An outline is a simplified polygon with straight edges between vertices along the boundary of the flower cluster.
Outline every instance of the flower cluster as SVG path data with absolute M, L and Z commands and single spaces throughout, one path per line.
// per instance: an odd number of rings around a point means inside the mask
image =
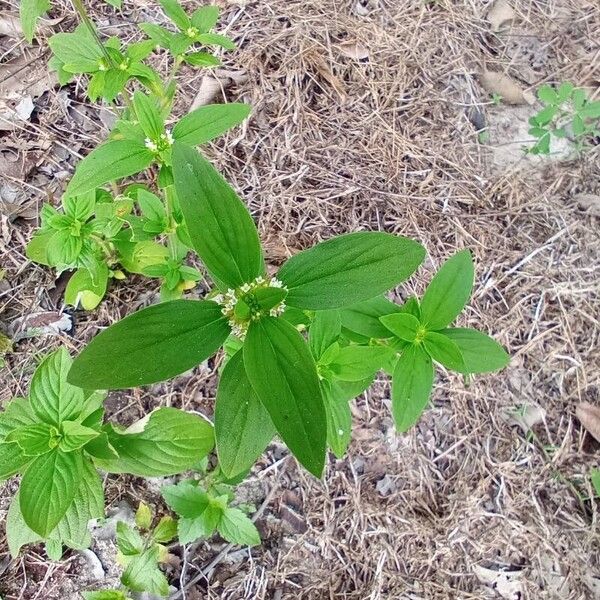
M 149 138 L 145 138 L 145 145 L 151 152 L 156 153 L 167 149 L 173 145 L 174 141 L 171 131 L 167 129 L 165 133 L 161 134 L 158 140 L 155 141 Z
M 258 289 L 277 288 L 288 291 L 281 281 L 273 277 L 269 278 L 259 276 L 249 283 L 245 283 L 235 290 L 230 288 L 223 294 L 218 294 L 212 299 L 221 306 L 223 315 L 227 317 L 233 334 L 242 340 L 245 338 L 250 322 L 258 320 L 264 316 L 278 317 L 284 313 L 286 306 L 283 300 L 268 308 L 262 306 L 257 301 L 255 295 Z M 245 310 L 239 310 L 242 304 Z

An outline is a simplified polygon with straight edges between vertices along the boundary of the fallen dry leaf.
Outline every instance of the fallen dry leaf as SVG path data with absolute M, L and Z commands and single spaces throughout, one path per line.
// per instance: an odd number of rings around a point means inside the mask
M 589 432 L 590 435 L 600 442 L 600 408 L 584 401 L 578 405 L 576 409 L 576 415 L 585 429 Z
M 364 46 L 358 42 L 344 42 L 338 46 L 339 50 L 346 56 L 355 60 L 364 60 L 369 58 L 370 54 L 368 49 Z
M 479 581 L 493 589 L 502 598 L 506 600 L 520 600 L 523 596 L 523 586 L 521 580 L 523 574 L 523 570 L 513 571 L 509 571 L 501 570 L 500 566 L 498 570 L 486 568 L 476 565 L 473 570 Z
M 72 318 L 69 314 L 56 311 L 44 311 L 24 316 L 17 319 L 11 323 L 8 329 L 8 333 L 12 336 L 14 342 L 22 339 L 47 335 L 57 335 L 63 332 L 68 332 L 72 330 L 73 324 Z
M 491 30 L 494 32 L 498 32 L 502 27 L 506 23 L 513 20 L 516 15 L 511 5 L 505 0 L 495 0 L 487 14 L 487 19 L 491 26 Z
M 503 417 L 509 425 L 518 425 L 524 433 L 528 433 L 535 425 L 544 421 L 546 416 L 546 410 L 540 406 L 534 403 L 523 403 L 522 405 L 504 410 L 502 414 Z
M 0 14 L 0 36 L 6 36 L 20 39 L 23 37 L 23 33 L 19 17 L 15 15 L 7 13 Z M 53 26 L 61 22 L 65 18 L 63 17 L 52 19 L 42 19 L 40 22 L 39 29 L 47 33 L 52 31 Z
M 511 77 L 500 72 L 484 70 L 479 77 L 482 87 L 489 93 L 501 96 L 502 101 L 509 104 L 525 104 L 527 100 L 524 94 L 524 89 Z
M 199 89 L 190 107 L 190 111 L 210 103 L 222 92 L 233 84 L 241 84 L 247 81 L 248 77 L 245 71 L 241 70 L 236 70 L 217 69 L 212 74 L 203 76 L 200 85 Z
M 600 216 L 600 195 L 588 193 L 579 193 L 575 194 L 573 198 L 581 208 L 583 211 L 591 215 Z

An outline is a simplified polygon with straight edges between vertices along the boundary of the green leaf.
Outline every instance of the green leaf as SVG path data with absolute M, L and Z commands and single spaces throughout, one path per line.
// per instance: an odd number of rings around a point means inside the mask
M 148 505 L 142 501 L 139 505 L 135 515 L 135 523 L 137 527 L 143 530 L 149 530 L 152 525 L 153 517 L 152 511 Z
M 596 119 L 600 118 L 600 101 L 589 101 L 580 109 L 579 114 L 581 117 L 591 119 Z
M 74 219 L 84 222 L 88 220 L 93 215 L 96 203 L 96 190 L 92 190 L 85 194 L 75 197 L 63 197 L 62 202 L 65 213 Z
M 46 255 L 49 263 L 53 266 L 63 267 L 64 266 L 71 266 L 75 264 L 82 250 L 82 237 L 73 235 L 69 229 L 64 229 L 55 232 L 49 240 L 46 249 Z
M 122 0 L 105 0 L 107 3 L 115 8 L 120 9 L 122 8 Z
M 84 447 L 85 452 L 97 459 L 108 460 L 118 459 L 118 455 L 110 443 L 106 432 L 100 432 L 99 436 L 88 442 Z
M 558 98 L 557 94 L 553 87 L 547 84 L 540 87 L 537 92 L 538 99 L 544 103 L 549 104 L 553 104 L 557 102 Z
M 98 262 L 96 276 L 94 279 L 87 268 L 80 268 L 72 275 L 67 284 L 65 291 L 65 303 L 76 307 L 81 306 L 85 311 L 90 311 L 96 308 L 103 298 L 106 292 L 109 276 L 109 270 L 106 262 Z
M 24 455 L 29 457 L 38 456 L 47 452 L 57 445 L 56 439 L 58 432 L 55 427 L 44 423 L 38 423 L 30 425 L 13 430 L 6 438 L 5 442 L 16 442 L 22 450 Z
M 31 456 L 27 456 L 16 442 L 10 443 L 4 442 L 0 444 L 0 481 L 10 478 L 17 473 L 22 471 L 32 460 Z
M 383 296 L 379 296 L 342 309 L 340 313 L 342 324 L 346 329 L 364 336 L 368 338 L 383 339 L 392 337 L 391 332 L 380 321 L 380 317 L 400 311 L 400 307 Z
M 338 379 L 345 381 L 360 381 L 373 376 L 377 371 L 381 370 L 388 361 L 393 352 L 389 347 L 379 346 L 367 346 L 350 345 L 341 348 L 333 361 L 328 366 Z
M 210 163 L 202 157 L 192 148 L 176 142 L 173 147 L 173 169 L 177 196 L 188 227 L 190 236 L 196 250 L 208 269 L 215 278 L 230 287 L 235 288 L 263 274 L 265 269 L 257 229 L 248 211 L 234 191 Z
M 143 554 L 135 556 L 130 560 L 121 578 L 121 583 L 131 590 L 139 592 L 145 591 L 162 596 L 167 596 L 169 592 L 169 585 L 167 580 L 163 573 L 158 569 L 159 554 L 160 550 L 158 546 L 154 545 L 143 552 Z
M 49 266 L 49 263 L 47 255 L 47 247 L 55 231 L 46 231 L 40 230 L 34 234 L 32 238 L 27 245 L 26 250 L 26 257 L 37 263 Z
M 133 106 L 140 125 L 146 136 L 156 143 L 164 132 L 164 123 L 155 101 L 142 92 L 136 91 L 133 96 Z
M 401 339 L 412 343 L 416 338 L 421 327 L 418 319 L 410 313 L 397 313 L 396 314 L 386 315 L 381 317 L 380 320 L 384 326 Z
M 595 468 L 590 471 L 590 478 L 596 497 L 600 497 L 600 469 Z
M 424 249 L 416 242 L 402 237 L 380 232 L 359 232 L 339 236 L 321 243 L 290 258 L 280 269 L 278 276 L 288 288 L 287 304 L 298 308 L 318 310 L 349 306 L 376 296 L 392 288 L 412 274 L 423 259 Z
M 174 35 L 166 29 L 158 25 L 150 23 L 141 23 L 139 26 L 141 30 L 157 44 L 163 48 L 168 49 L 170 46 Z
M 229 508 L 228 506 L 225 510 L 217 527 L 219 534 L 226 540 L 231 543 L 246 546 L 252 546 L 259 545 L 261 541 L 260 536 L 253 522 L 240 510 L 236 508 Z
M 41 541 L 42 537 L 31 530 L 24 521 L 19 505 L 20 501 L 20 493 L 18 489 L 10 504 L 6 518 L 6 534 L 9 550 L 13 558 L 17 558 L 21 548 L 25 545 Z
M 198 35 L 193 39 L 198 42 L 204 45 L 215 45 L 223 48 L 228 50 L 232 50 L 236 48 L 235 43 L 226 36 L 220 34 L 210 33 L 206 33 Z
M 569 82 L 564 82 L 560 84 L 560 85 L 557 91 L 557 99 L 559 103 L 564 102 L 570 98 L 574 90 L 574 85 Z
M 23 476 L 20 489 L 20 508 L 26 523 L 35 533 L 45 537 L 56 527 L 65 514 L 74 498 L 82 477 L 82 457 L 80 452 L 63 453 L 56 449 L 51 452 L 37 457 L 29 466 Z
M 137 195 L 137 200 L 143 216 L 150 221 L 161 222 L 167 217 L 166 209 L 158 196 L 143 189 L 139 189 Z
M 403 433 L 411 428 L 418 420 L 426 406 L 432 389 L 434 373 L 431 359 L 419 345 L 411 345 L 403 353 L 398 360 L 393 374 L 392 393 L 392 410 L 397 430 Z
M 150 166 L 154 159 L 153 153 L 141 143 L 125 139 L 106 142 L 94 150 L 78 164 L 74 175 L 69 184 L 65 193 L 72 195 L 78 195 L 105 184 L 110 181 L 115 181 L 138 173 Z
M 30 44 L 34 38 L 35 26 L 38 19 L 40 17 L 50 9 L 50 4 L 49 0 L 21 0 L 19 8 L 20 12 L 20 18 L 24 36 Z
M 321 382 L 327 417 L 327 441 L 329 446 L 337 458 L 342 458 L 346 451 L 351 439 L 352 420 L 352 416 L 349 402 L 339 384 L 334 381 L 322 380 Z
M 29 403 L 27 399 L 23 398 L 15 397 L 6 405 L 0 415 L 0 442 L 13 430 L 19 427 L 35 424 L 36 420 Z
M 173 540 L 177 535 L 178 525 L 176 520 L 168 516 L 163 516 L 160 520 L 156 527 L 152 533 L 152 538 L 159 543 L 167 543 Z
M 74 73 L 93 73 L 99 70 L 99 67 L 104 57 L 103 51 L 98 45 L 94 37 L 88 30 L 84 24 L 77 27 L 73 33 L 59 33 L 54 35 L 50 38 L 48 43 L 56 58 L 60 60 L 65 70 Z
M 317 362 L 323 354 L 333 343 L 337 341 L 341 333 L 341 322 L 340 311 L 333 310 L 327 311 L 317 311 L 310 325 L 309 334 L 309 346 L 314 357 Z
M 98 436 L 99 432 L 83 425 L 75 421 L 64 421 L 62 424 L 63 437 L 59 446 L 60 450 L 64 452 L 71 452 L 79 449 Z
M 220 59 L 216 57 L 208 52 L 202 51 L 198 51 L 185 54 L 183 56 L 184 61 L 188 64 L 195 66 L 204 67 L 208 67 L 219 66 L 221 63 Z
M 238 351 L 227 363 L 222 373 L 218 388 L 215 410 L 215 434 L 220 468 L 228 478 L 233 478 L 249 469 L 263 452 L 276 433 L 268 413 L 259 400 L 252 387 L 245 371 L 242 351 Z
M 215 27 L 219 17 L 219 7 L 214 5 L 209 5 L 207 6 L 203 6 L 195 10 L 191 18 L 191 22 L 194 27 L 199 30 L 200 33 L 206 33 Z
M 138 531 L 124 522 L 118 521 L 116 528 L 116 539 L 118 548 L 121 553 L 126 556 L 132 556 L 143 553 L 144 548 L 144 541 Z
M 220 306 L 211 301 L 176 300 L 146 308 L 123 319 L 96 336 L 75 360 L 69 374 L 69 381 L 86 389 L 117 389 L 139 386 L 166 380 L 192 368 L 214 354 L 229 335 L 229 327 L 221 312 Z
M 120 457 L 115 460 L 96 460 L 97 464 L 104 470 L 114 473 L 127 473 L 147 477 L 156 477 L 176 474 L 190 468 L 214 448 L 214 436 L 211 424 L 199 416 L 169 407 L 161 407 L 122 432 L 112 431 L 108 439 Z
M 71 367 L 72 361 L 66 349 L 62 347 L 49 355 L 40 363 L 32 378 L 30 388 L 30 404 L 33 411 L 38 418 L 44 422 L 58 427 L 65 420 L 70 420 L 79 414 L 83 406 L 83 391 L 67 382 L 67 373 Z M 92 385 L 86 388 L 91 389 Z
M 123 591 L 115 590 L 110 590 L 106 590 L 92 591 L 86 591 L 80 592 L 85 600 L 127 600 L 127 597 Z
M 267 410 L 275 427 L 285 443 L 303 466 L 318 478 L 321 474 L 324 466 L 326 445 L 326 416 L 315 364 L 307 345 L 296 329 L 284 319 L 266 317 L 251 323 L 243 348 L 243 357 L 248 377 L 258 397 Z
M 191 26 L 191 22 L 183 9 L 176 0 L 160 0 L 160 3 L 165 13 L 174 24 L 180 29 L 184 31 Z
M 457 345 L 461 353 L 464 363 L 463 369 L 458 372 L 469 373 L 485 373 L 495 371 L 503 368 L 509 364 L 510 358 L 504 349 L 494 340 L 490 337 L 476 330 L 467 328 L 451 328 L 440 331 L 439 333 L 445 335 Z
M 251 111 L 250 105 L 239 103 L 205 105 L 184 116 L 174 127 L 172 133 L 174 139 L 181 143 L 191 146 L 203 144 L 221 135 L 247 118 Z
M 444 263 L 436 274 L 427 288 L 421 303 L 421 323 L 429 329 L 434 330 L 442 329 L 452 322 L 463 309 L 471 294 L 474 278 L 474 268 L 470 250 L 464 250 L 457 253 Z
M 209 499 L 207 493 L 189 480 L 185 480 L 176 485 L 169 485 L 162 487 L 161 493 L 168 506 L 179 516 L 192 519 L 200 516 L 209 504 Z
M 448 368 L 460 372 L 464 372 L 465 366 L 461 352 L 458 346 L 449 338 L 437 332 L 428 331 L 425 335 L 423 342 L 424 347 L 427 352 L 434 360 Z

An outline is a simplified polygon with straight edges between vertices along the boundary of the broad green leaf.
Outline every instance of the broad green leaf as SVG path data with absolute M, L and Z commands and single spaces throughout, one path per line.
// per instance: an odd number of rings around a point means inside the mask
M 40 230 L 34 234 L 32 238 L 27 245 L 26 250 L 26 257 L 37 263 L 49 266 L 49 263 L 47 255 L 47 248 L 50 241 L 54 234 L 54 231 L 48 231 Z
M 510 358 L 502 346 L 490 337 L 476 330 L 467 328 L 450 328 L 438 332 L 450 338 L 458 347 L 464 362 L 464 368 L 458 372 L 469 373 L 485 373 L 495 371 L 504 368 L 510 362 Z
M 214 448 L 214 436 L 211 424 L 199 416 L 169 407 L 161 407 L 122 432 L 113 431 L 109 436 L 109 441 L 119 455 L 119 459 L 110 461 L 97 459 L 97 464 L 106 471 L 116 473 L 127 473 L 147 477 L 156 477 L 176 474 L 190 468 Z
M 121 582 L 130 590 L 140 592 L 145 591 L 162 596 L 167 596 L 169 591 L 169 585 L 167 580 L 163 573 L 158 569 L 159 553 L 160 549 L 157 545 L 153 545 L 141 554 L 133 557 L 129 562 L 121 578 Z
M 62 429 L 63 437 L 60 443 L 59 448 L 64 452 L 71 452 L 79 449 L 98 436 L 99 432 L 91 428 L 85 426 L 75 421 L 64 421 L 62 424 Z
M 558 99 L 557 93 L 552 86 L 548 85 L 543 85 L 537 90 L 537 95 L 540 101 L 547 104 L 554 104 Z
M 9 550 L 13 558 L 17 558 L 20 550 L 23 546 L 41 541 L 42 537 L 31 530 L 24 521 L 19 505 L 20 501 L 20 493 L 18 489 L 10 504 L 6 518 L 6 534 Z
M 101 432 L 98 436 L 87 443 L 84 447 L 85 452 L 95 458 L 105 460 L 111 460 L 118 459 L 118 455 L 116 451 L 110 443 L 106 432 Z
M 192 368 L 214 354 L 229 335 L 229 327 L 221 312 L 220 306 L 211 301 L 175 300 L 146 308 L 123 319 L 96 336 L 92 341 L 74 361 L 68 377 L 73 384 L 89 389 L 116 389 L 140 386 L 168 379 Z
M 108 283 L 109 273 L 109 269 L 105 262 L 99 262 L 95 278 L 92 278 L 88 269 L 84 268 L 80 268 L 72 275 L 67 284 L 65 291 L 65 303 L 76 307 L 81 306 L 85 310 L 90 311 L 96 308 L 105 295 Z
M 220 59 L 216 57 L 208 52 L 202 51 L 188 53 L 183 55 L 183 58 L 186 63 L 194 66 L 205 67 L 210 67 L 222 65 Z
M 73 235 L 69 229 L 63 229 L 54 233 L 50 238 L 46 247 L 46 256 L 50 265 L 59 267 L 70 266 L 74 266 L 82 250 L 82 237 Z
M 231 543 L 246 546 L 252 546 L 259 545 L 261 541 L 259 533 L 254 524 L 240 509 L 227 507 L 224 512 L 217 527 L 219 534 L 226 540 Z
M 380 320 L 382 324 L 399 338 L 408 342 L 412 342 L 416 339 L 421 327 L 418 319 L 414 316 L 408 313 L 396 313 L 394 314 L 386 315 L 381 317 Z
M 80 196 L 74 197 L 63 196 L 62 203 L 66 214 L 79 221 L 86 222 L 93 215 L 96 202 L 96 190 L 92 190 Z
M 13 430 L 6 438 L 5 442 L 16 442 L 22 450 L 24 455 L 29 457 L 38 456 L 49 451 L 59 443 L 56 440 L 58 432 L 56 428 L 46 423 L 38 423 L 30 425 Z
M 104 496 L 102 482 L 92 463 L 84 459 L 82 466 L 82 478 L 76 493 L 64 516 L 54 530 L 50 533 L 50 538 L 63 545 L 76 549 L 88 548 L 91 543 L 91 537 L 88 529 L 88 525 L 90 520 L 104 517 Z
M 176 485 L 169 485 L 162 487 L 161 493 L 167 504 L 171 509 L 181 517 L 193 519 L 200 516 L 209 504 L 209 499 L 206 492 L 190 481 L 185 480 Z
M 137 200 L 143 216 L 150 221 L 161 222 L 167 217 L 166 209 L 158 196 L 143 189 L 139 189 L 137 195 Z
M 146 136 L 156 142 L 160 139 L 160 135 L 164 133 L 164 123 L 155 100 L 140 91 L 136 91 L 133 96 L 133 106 L 140 125 Z
M 259 400 L 252 387 L 245 371 L 242 351 L 238 351 L 228 362 L 223 371 L 218 387 L 215 411 L 215 434 L 220 468 L 229 479 L 247 471 L 262 453 L 275 435 L 275 430 L 268 413 Z
M 337 458 L 342 458 L 346 451 L 351 439 L 352 417 L 350 406 L 344 392 L 335 381 L 322 380 L 321 382 L 327 417 L 327 441 L 329 446 Z
M 40 17 L 50 9 L 50 0 L 21 0 L 19 7 L 21 24 L 24 36 L 30 44 L 34 38 L 35 26 L 38 19 Z
M 26 523 L 35 533 L 45 537 L 56 527 L 65 514 L 74 498 L 82 478 L 82 457 L 80 452 L 63 453 L 56 449 L 51 452 L 37 457 L 28 467 L 23 476 L 20 489 L 20 508 Z
M 596 497 L 600 497 L 600 469 L 595 468 L 590 471 L 590 478 Z
M 229 287 L 235 288 L 263 274 L 265 269 L 257 229 L 247 209 L 230 186 L 208 161 L 192 148 L 176 142 L 173 147 L 173 167 L 177 196 L 188 227 L 190 236 L 196 250 L 211 274 Z
M 368 338 L 383 339 L 392 337 L 391 333 L 380 321 L 380 317 L 401 311 L 400 307 L 383 296 L 379 296 L 342 309 L 341 308 L 340 313 L 342 324 L 345 328 Z
M 227 103 L 202 106 L 186 115 L 175 125 L 172 132 L 173 138 L 181 143 L 191 146 L 203 144 L 221 135 L 247 118 L 251 111 L 250 105 L 239 103 Z
M 144 541 L 138 531 L 124 522 L 118 521 L 116 528 L 116 539 L 118 548 L 121 553 L 126 556 L 132 556 L 143 553 L 144 548 Z
M 122 8 L 122 0 L 105 0 L 107 3 L 115 8 L 120 9 Z
M 78 195 L 112 181 L 118 180 L 138 173 L 150 166 L 154 159 L 154 154 L 140 142 L 125 139 L 106 142 L 94 150 L 78 163 L 75 173 L 67 187 L 66 193 L 72 195 Z
M 32 460 L 31 456 L 27 456 L 16 442 L 8 443 L 9 442 L 0 443 L 0 481 L 10 478 L 17 473 L 22 471 Z
M 436 361 L 449 369 L 455 370 L 460 372 L 464 372 L 465 366 L 463 358 L 460 349 L 457 344 L 448 337 L 436 332 L 427 332 L 423 340 L 424 347 L 428 354 Z
M 209 5 L 207 6 L 203 6 L 195 10 L 191 18 L 191 22 L 194 27 L 199 30 L 200 33 L 207 33 L 216 26 L 219 16 L 219 7 L 214 5 Z
M 243 348 L 243 357 L 247 375 L 259 399 L 267 410 L 276 429 L 291 451 L 305 468 L 317 477 L 322 474 L 325 458 L 327 425 L 325 411 L 315 364 L 305 341 L 295 328 L 285 320 L 269 317 L 251 323 Z
M 341 333 L 341 322 L 340 311 L 334 310 L 328 310 L 324 311 L 317 311 L 310 325 L 309 334 L 309 345 L 314 358 L 317 362 L 323 354 L 333 343 L 337 341 Z
M 146 240 L 136 243 L 117 241 L 115 245 L 119 253 L 119 259 L 122 266 L 129 272 L 142 274 L 148 266 L 168 261 L 169 256 L 169 252 L 166 247 L 152 240 Z
M 104 55 L 102 50 L 98 45 L 94 37 L 88 30 L 84 24 L 77 27 L 73 33 L 59 33 L 52 36 L 49 40 L 49 45 L 56 58 L 63 64 L 63 68 L 68 71 L 74 73 L 93 73 L 98 70 Z
M 454 255 L 443 264 L 428 286 L 421 302 L 421 323 L 431 330 L 438 330 L 444 328 L 454 320 L 463 309 L 471 294 L 474 278 L 474 270 L 473 261 L 469 250 L 463 250 Z
M 140 23 L 139 28 L 157 44 L 163 48 L 168 49 L 170 46 L 174 35 L 166 29 L 158 25 L 151 23 Z
M 226 36 L 220 34 L 210 33 L 205 33 L 199 35 L 195 37 L 195 41 L 205 45 L 213 45 L 221 47 L 228 50 L 232 50 L 236 48 L 236 46 L 234 42 Z
M 178 525 L 176 520 L 168 516 L 163 516 L 155 528 L 152 533 L 152 538 L 159 543 L 167 543 L 172 541 L 177 535 Z
M 290 258 L 280 269 L 278 276 L 289 289 L 286 304 L 300 308 L 316 310 L 347 307 L 368 299 L 373 298 L 394 287 L 413 273 L 423 259 L 424 249 L 416 242 L 402 237 L 380 232 L 359 232 L 339 236 L 321 243 Z
M 37 368 L 32 378 L 30 388 L 30 404 L 33 411 L 38 418 L 44 422 L 58 427 L 62 421 L 71 419 L 77 416 L 82 409 L 84 400 L 83 391 L 67 382 L 67 374 L 73 361 L 65 348 L 61 347 L 46 357 Z M 94 386 L 87 386 L 88 390 Z
M 389 347 L 379 346 L 367 346 L 349 345 L 341 348 L 333 361 L 327 365 L 333 374 L 334 373 L 337 378 L 344 381 L 361 381 L 372 376 L 384 367 L 389 360 L 393 352 Z
M 173 23 L 182 30 L 185 30 L 191 26 L 191 22 L 190 20 L 181 6 L 176 0 L 159 0 L 162 7 L 165 13 Z
M 411 428 L 418 420 L 426 406 L 432 389 L 434 373 L 431 359 L 419 345 L 410 345 L 403 353 L 398 360 L 393 374 L 392 393 L 392 410 L 397 430 L 403 433 Z
M 36 422 L 35 416 L 34 416 L 29 403 L 27 399 L 23 398 L 15 397 L 6 405 L 0 415 L 0 442 L 13 430 L 19 427 L 30 425 Z

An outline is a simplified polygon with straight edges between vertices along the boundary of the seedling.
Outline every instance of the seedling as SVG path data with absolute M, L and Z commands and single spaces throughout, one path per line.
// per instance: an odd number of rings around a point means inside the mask
M 534 146 L 526 150 L 532 154 L 550 154 L 552 137 L 569 139 L 575 144 L 578 150 L 583 149 L 587 141 L 592 137 L 600 135 L 600 101 L 591 101 L 583 89 L 579 88 L 568 82 L 564 82 L 557 88 L 547 85 L 540 87 L 537 93 L 538 98 L 545 107 L 529 120 L 531 127 L 528 133 L 538 139 Z

